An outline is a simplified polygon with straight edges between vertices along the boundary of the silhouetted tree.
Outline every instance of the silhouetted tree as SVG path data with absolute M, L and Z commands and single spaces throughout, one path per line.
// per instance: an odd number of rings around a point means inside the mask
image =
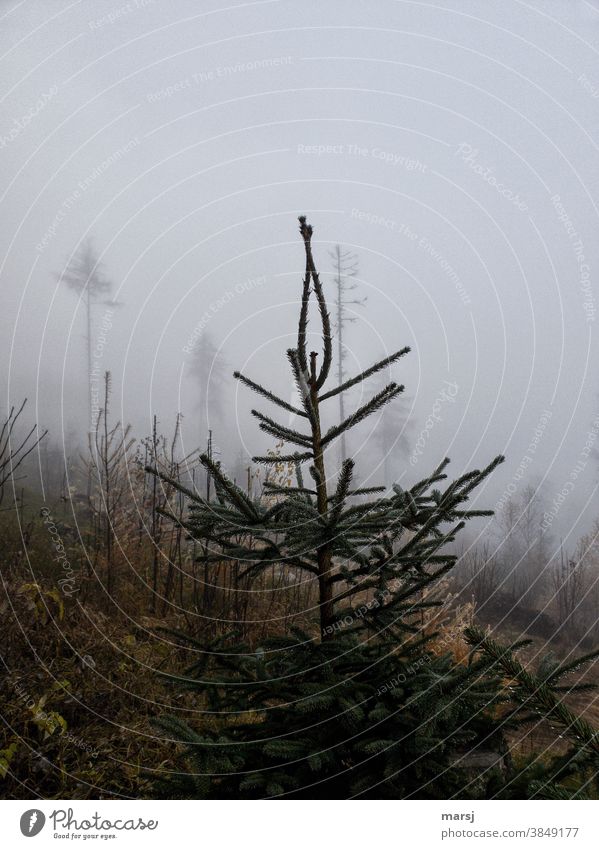
M 208 333 L 203 332 L 199 337 L 194 348 L 190 365 L 190 376 L 193 381 L 196 391 L 197 407 L 199 411 L 199 418 L 198 439 L 200 445 L 205 443 L 207 436 L 207 432 L 211 427 L 215 419 L 222 420 L 223 389 L 228 372 L 228 368 L 221 354 L 217 349 Z
M 339 385 L 343 384 L 345 377 L 345 363 L 347 352 L 344 340 L 345 332 L 345 325 L 356 321 L 356 317 L 351 314 L 351 307 L 362 306 L 366 303 L 366 297 L 360 298 L 353 297 L 351 293 L 357 289 L 356 284 L 349 281 L 356 276 L 358 269 L 358 263 L 356 255 L 348 251 L 343 251 L 340 245 L 336 245 L 334 251 L 330 253 L 333 263 L 336 290 L 335 305 L 335 321 L 337 341 L 337 378 Z M 347 458 L 346 434 L 343 433 L 340 438 L 340 459 L 342 464 Z M 340 392 L 338 397 L 339 409 L 339 421 L 345 421 L 344 393 Z
M 58 276 L 59 280 L 64 283 L 81 298 L 85 306 L 87 369 L 88 421 L 90 434 L 95 423 L 92 401 L 92 388 L 93 308 L 95 304 L 102 302 L 102 298 L 110 292 L 112 285 L 109 280 L 105 277 L 91 238 L 84 241 L 67 266 Z M 105 300 L 103 302 L 107 304 L 112 302 Z

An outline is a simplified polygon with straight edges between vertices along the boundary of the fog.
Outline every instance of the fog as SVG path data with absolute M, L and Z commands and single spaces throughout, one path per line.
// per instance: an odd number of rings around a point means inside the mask
M 334 271 L 329 252 L 338 244 L 357 256 L 354 296 L 367 302 L 347 307 L 356 320 L 345 326 L 348 376 L 406 344 L 413 350 L 393 368 L 393 377 L 406 386 L 402 410 L 409 423 L 397 432 L 393 475 L 403 486 L 422 478 L 447 454 L 458 473 L 505 453 L 506 461 L 477 497 L 477 504 L 492 507 L 530 483 L 541 487 L 549 505 L 563 493 L 550 524 L 555 536 L 574 542 L 598 515 L 594 445 L 599 427 L 596 367 L 599 74 L 599 4 L 588 2 L 364 2 L 294 3 L 282 0 L 231 5 L 104 0 L 0 3 L 2 123 L 0 127 L 2 387 L 5 408 L 29 397 L 27 412 L 65 452 L 84 439 L 89 415 L 85 300 L 61 278 L 89 238 L 111 287 L 93 306 L 92 348 L 98 376 L 109 369 L 113 379 L 112 416 L 130 424 L 138 438 L 150 433 L 154 414 L 167 433 L 181 412 L 183 453 L 204 445 L 210 427 L 224 463 L 273 446 L 248 413 L 256 400 L 229 376 L 236 368 L 289 399 L 293 388 L 285 352 L 294 342 L 304 263 L 296 216 L 306 214 L 314 229 L 314 251 L 333 313 Z M 372 484 L 385 475 L 383 459 L 373 443 L 376 415 L 351 444 L 364 480 Z M 219 355 L 204 389 L 193 375 L 193 354 L 205 338 Z M 360 395 L 349 393 L 346 408 L 358 406 Z M 314 348 L 321 349 L 313 316 Z

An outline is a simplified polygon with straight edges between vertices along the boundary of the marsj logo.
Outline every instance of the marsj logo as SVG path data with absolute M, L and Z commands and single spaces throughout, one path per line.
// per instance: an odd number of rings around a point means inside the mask
M 40 809 L 31 809 L 22 814 L 20 821 L 20 828 L 23 835 L 29 837 L 35 836 L 41 832 L 45 824 L 45 815 Z

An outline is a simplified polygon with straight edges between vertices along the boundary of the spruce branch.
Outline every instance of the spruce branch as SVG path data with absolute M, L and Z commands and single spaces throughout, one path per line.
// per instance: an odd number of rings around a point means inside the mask
M 306 417 L 308 415 L 303 411 L 286 402 L 265 388 L 246 377 L 238 371 L 234 371 L 233 376 L 252 390 L 286 410 L 297 415 Z
M 279 439 L 296 444 L 302 447 L 310 447 L 312 443 L 311 437 L 292 430 L 281 425 L 253 408 L 251 414 L 260 421 L 260 429 Z
M 321 396 L 319 400 L 323 401 L 333 397 L 359 383 L 363 382 L 365 379 L 381 370 L 386 366 L 394 362 L 412 350 L 408 347 L 405 347 L 386 358 L 385 358 L 358 375 L 352 378 Z
M 339 519 L 347 498 L 353 475 L 354 463 L 353 459 L 348 459 L 343 462 L 336 490 L 331 499 L 331 508 L 329 512 L 328 524 L 330 528 L 334 528 Z
M 313 459 L 313 454 L 310 452 L 306 452 L 302 453 L 297 453 L 290 455 L 272 455 L 260 456 L 260 455 L 252 457 L 252 462 L 263 464 L 295 463 L 304 462 Z
M 304 489 L 304 484 L 303 475 L 300 463 L 296 461 L 294 464 L 294 468 L 296 477 L 296 481 L 298 489 Z M 316 496 L 316 491 L 312 493 Z
M 286 495 L 293 494 L 298 494 L 314 496 L 316 495 L 316 491 L 308 488 L 296 486 L 283 486 L 266 481 L 265 480 L 263 487 L 274 494 L 282 494 Z
M 548 685 L 526 670 L 515 657 L 511 647 L 501 645 L 490 638 L 477 626 L 470 626 L 464 630 L 465 639 L 475 650 L 483 653 L 504 671 L 505 675 L 518 684 L 527 697 L 521 699 L 517 690 L 513 693 L 523 706 L 531 706 L 539 714 L 552 720 L 563 728 L 574 740 L 577 746 L 583 746 L 599 756 L 599 735 L 587 721 L 571 712 L 562 700 L 558 698 Z
M 472 491 L 480 485 L 506 458 L 502 455 L 497 455 L 487 466 L 477 473 L 477 476 L 471 480 L 465 482 L 466 484 L 460 493 L 462 500 Z M 467 479 L 470 475 L 465 475 L 464 478 Z
M 567 674 L 576 671 L 585 664 L 596 660 L 599 656 L 599 649 L 580 656 L 568 663 L 564 663 L 557 666 L 552 672 L 546 680 L 548 684 L 557 681 Z
M 372 487 L 366 487 L 348 491 L 347 497 L 358 496 L 369 494 L 381 493 L 386 491 L 386 486 L 374 486 Z M 335 496 L 331 495 L 328 500 L 331 501 Z
M 387 488 L 384 486 L 375 486 L 371 487 L 367 487 L 359 488 L 355 490 L 351 490 L 348 492 L 348 496 L 356 496 L 370 494 L 385 492 Z
M 256 575 L 263 569 L 271 567 L 273 563 L 284 565 L 288 565 L 301 570 L 306 571 L 313 575 L 318 575 L 317 567 L 298 557 L 287 555 L 279 551 L 271 551 L 272 556 L 268 558 L 264 558 L 260 561 L 250 566 L 239 574 L 239 580 L 243 579 L 251 574 Z
M 447 476 L 444 472 L 444 470 L 450 462 L 450 458 L 444 458 L 444 459 L 429 477 L 425 478 L 416 484 L 410 489 L 410 492 L 414 498 L 431 487 L 431 485 L 441 480 L 445 480 Z
M 258 521 L 259 515 L 254 504 L 250 498 L 224 474 L 219 465 L 216 464 L 206 453 L 200 455 L 199 460 L 207 471 L 209 471 L 216 484 L 220 486 L 231 502 L 245 517 L 251 521 Z
M 180 481 L 162 472 L 155 467 L 147 464 L 144 468 L 147 473 L 156 477 L 171 486 L 179 492 L 198 504 L 208 504 L 198 493 L 189 489 L 180 483 Z
M 307 378 L 301 367 L 298 351 L 290 348 L 287 352 L 287 356 L 290 362 L 296 385 L 304 406 L 304 415 L 307 416 L 313 428 L 316 426 L 316 415 L 313 407 Z
M 334 427 L 330 428 L 322 439 L 323 446 L 327 444 L 348 429 L 352 427 L 370 415 L 374 413 L 398 395 L 404 390 L 404 386 L 391 383 L 378 393 L 367 403 L 358 409 L 350 416 L 345 421 Z

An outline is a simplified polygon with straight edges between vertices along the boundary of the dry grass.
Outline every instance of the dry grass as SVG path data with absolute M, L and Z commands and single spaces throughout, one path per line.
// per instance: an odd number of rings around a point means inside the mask
M 158 622 L 145 618 L 135 625 L 124 616 L 81 607 L 77 602 L 64 601 L 57 592 L 35 584 L 12 581 L 5 585 L 6 596 L 0 607 L 0 640 L 3 646 L 3 684 L 0 696 L 0 713 L 4 721 L 0 743 L 0 795 L 4 798 L 96 798 L 143 797 L 150 786 L 142 768 L 158 769 L 171 765 L 169 748 L 153 731 L 148 720 L 163 708 L 173 712 L 184 707 L 192 709 L 191 699 L 173 698 L 156 673 L 179 663 L 178 650 L 155 635 Z

